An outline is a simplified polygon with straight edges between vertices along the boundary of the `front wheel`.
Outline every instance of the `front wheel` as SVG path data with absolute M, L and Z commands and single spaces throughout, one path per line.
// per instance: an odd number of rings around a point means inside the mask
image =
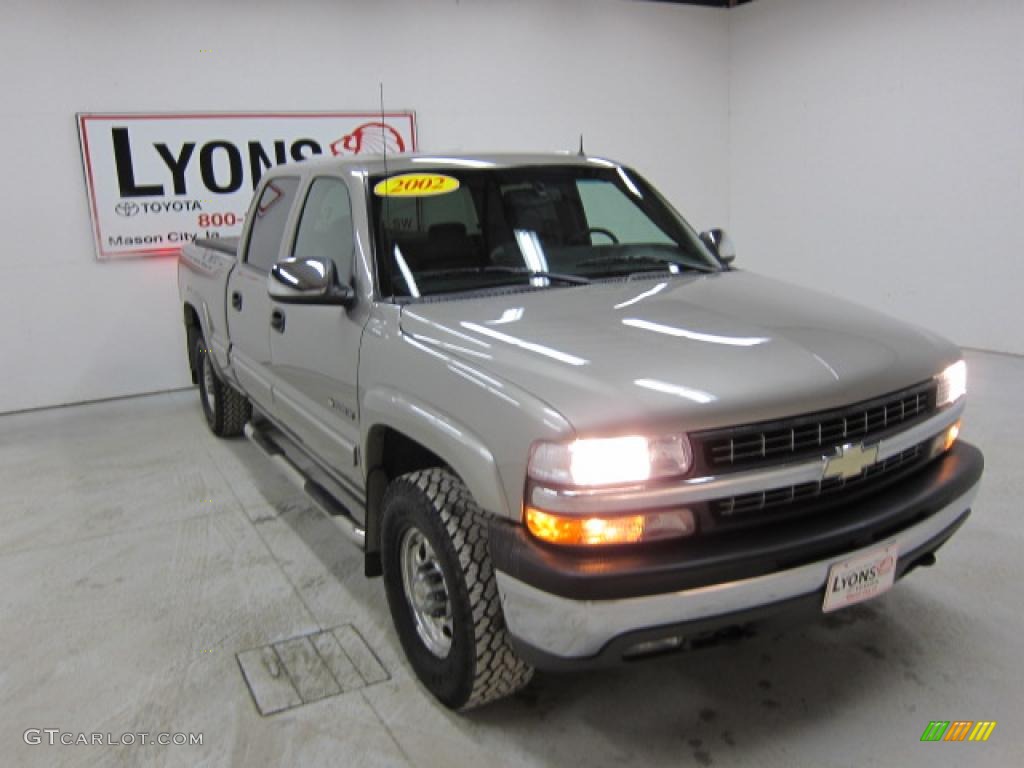
M 251 405 L 245 397 L 220 378 L 209 358 L 210 352 L 203 338 L 198 336 L 195 359 L 200 396 L 205 417 L 209 427 L 217 435 L 223 437 L 232 437 L 242 434 L 245 424 L 251 419 Z
M 403 649 L 418 678 L 436 698 L 452 709 L 468 710 L 514 693 L 528 683 L 534 670 L 516 655 L 509 642 L 487 543 L 487 519 L 460 479 L 445 469 L 434 468 L 401 475 L 389 485 L 383 501 L 381 526 L 383 574 L 390 611 Z

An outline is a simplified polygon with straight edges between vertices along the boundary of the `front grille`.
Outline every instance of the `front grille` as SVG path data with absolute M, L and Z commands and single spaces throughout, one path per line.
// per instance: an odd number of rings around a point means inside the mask
M 847 479 L 839 477 L 714 500 L 709 503 L 710 510 L 721 522 L 737 522 L 771 509 L 787 507 L 786 514 L 812 511 L 832 502 L 838 503 L 866 491 L 875 489 L 927 460 L 931 439 L 911 447 L 896 455 L 868 467 L 858 476 Z
M 935 383 L 930 381 L 884 397 L 846 407 L 788 419 L 696 434 L 694 438 L 703 449 L 703 458 L 709 470 L 744 469 L 792 460 L 799 457 L 831 455 L 835 447 L 846 443 L 865 440 L 928 415 L 935 410 Z

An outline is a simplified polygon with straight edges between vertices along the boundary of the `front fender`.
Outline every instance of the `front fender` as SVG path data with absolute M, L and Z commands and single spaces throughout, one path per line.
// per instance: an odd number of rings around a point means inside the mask
M 378 386 L 363 396 L 361 418 L 367 424 L 390 427 L 422 445 L 444 460 L 463 481 L 479 505 L 489 512 L 506 517 L 510 514 L 496 460 L 479 436 L 454 418 L 407 394 L 385 386 Z M 364 434 L 363 455 L 368 455 L 369 429 Z

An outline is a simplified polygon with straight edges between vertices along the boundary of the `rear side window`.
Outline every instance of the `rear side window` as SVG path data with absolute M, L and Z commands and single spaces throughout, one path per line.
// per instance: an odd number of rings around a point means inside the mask
M 291 256 L 303 259 L 314 258 L 333 261 L 338 278 L 344 283 L 350 276 L 354 243 L 353 223 L 349 193 L 344 182 L 335 178 L 324 177 L 315 179 L 311 185 L 304 204 Z
M 290 177 L 272 179 L 266 184 L 256 206 L 251 213 L 253 218 L 245 262 L 256 268 L 267 271 L 277 262 L 281 244 L 290 211 L 298 188 L 299 179 Z

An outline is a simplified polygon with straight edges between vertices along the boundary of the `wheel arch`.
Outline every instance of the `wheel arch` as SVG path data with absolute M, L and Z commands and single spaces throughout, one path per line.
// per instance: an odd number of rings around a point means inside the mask
M 186 347 L 192 383 L 197 384 L 197 359 L 198 340 L 203 337 L 203 329 L 199 313 L 190 302 L 184 302 L 184 321 L 186 333 Z
M 451 417 L 395 391 L 379 390 L 364 397 L 362 417 L 372 425 L 366 430 L 364 449 L 366 480 L 366 575 L 379 575 L 380 530 L 379 518 L 384 492 L 391 479 L 409 472 L 434 467 L 446 468 L 461 479 L 481 508 L 492 514 L 508 516 L 509 510 L 495 459 L 491 452 L 474 433 Z

